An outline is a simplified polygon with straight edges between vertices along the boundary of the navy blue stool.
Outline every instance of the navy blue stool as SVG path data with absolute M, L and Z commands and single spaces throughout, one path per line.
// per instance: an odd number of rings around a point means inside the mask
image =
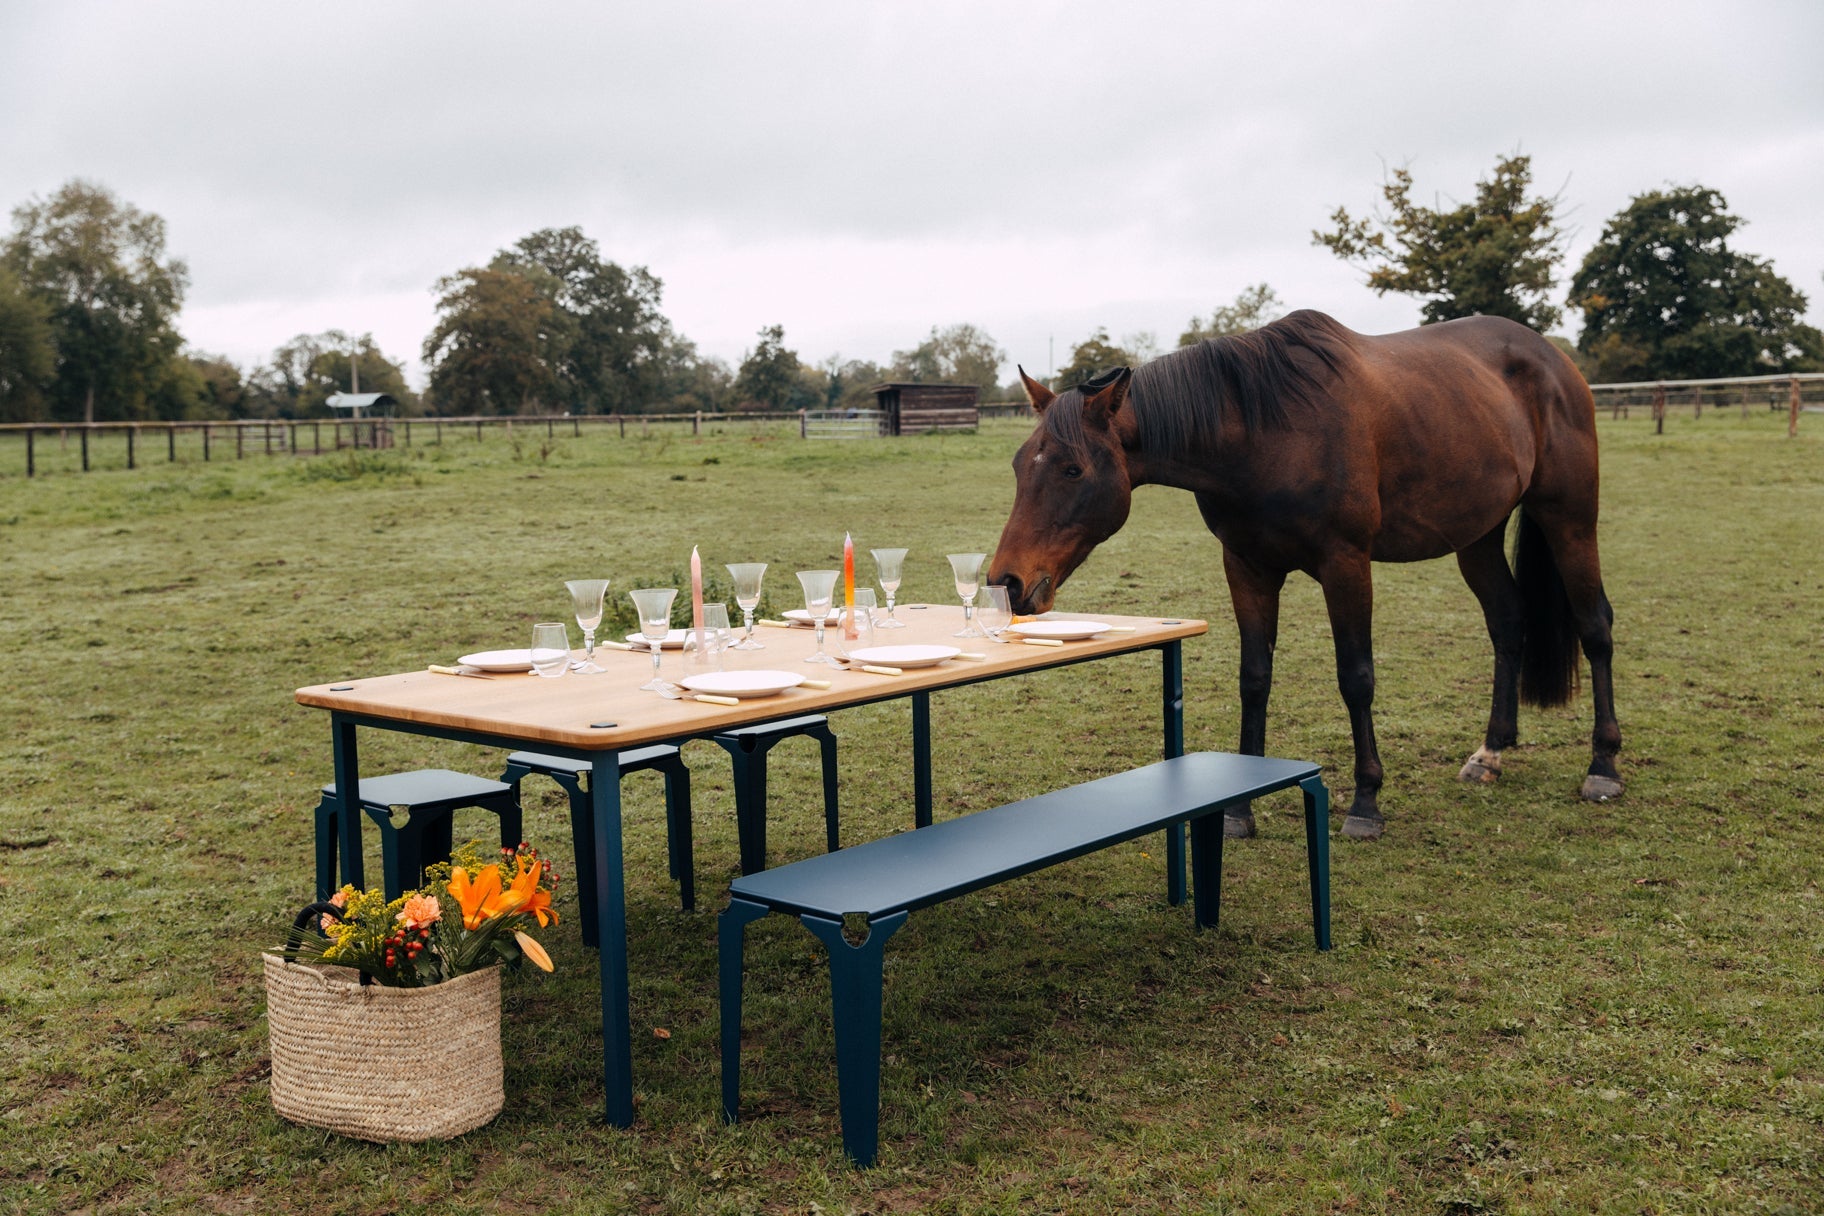
M 425 865 L 449 859 L 452 847 L 453 811 L 469 807 L 484 809 L 499 816 L 501 847 L 512 848 L 521 842 L 521 813 L 516 788 L 503 783 L 447 770 L 425 769 L 359 779 L 358 805 L 381 829 L 384 893 L 389 902 L 421 882 Z M 337 844 L 341 803 L 334 782 L 322 786 L 322 797 L 315 811 L 317 898 L 326 900 L 336 888 Z M 347 856 L 342 863 L 348 882 L 363 883 L 361 859 Z M 407 812 L 404 823 L 394 823 L 395 809 Z
M 501 778 L 517 795 L 522 778 L 536 773 L 552 778 L 566 791 L 569 799 L 582 937 L 587 946 L 597 945 L 593 810 L 586 780 L 592 780 L 593 762 L 524 751 L 511 753 Z M 676 745 L 660 744 L 618 753 L 618 767 L 621 778 L 638 771 L 658 771 L 664 775 L 669 864 L 671 876 L 679 881 L 682 908 L 694 910 L 694 872 L 689 771 Z
M 821 749 L 822 770 L 827 847 L 831 853 L 839 849 L 837 746 L 835 737 L 823 715 L 807 715 L 718 733 L 711 738 L 728 752 L 732 761 L 741 872 L 745 874 L 756 874 L 766 869 L 766 764 L 768 751 L 785 738 L 801 735 L 817 739 Z

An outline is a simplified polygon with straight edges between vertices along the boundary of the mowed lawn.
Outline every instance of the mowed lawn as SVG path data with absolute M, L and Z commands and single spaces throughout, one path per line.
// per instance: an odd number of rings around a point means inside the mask
M 727 761 L 712 744 L 692 743 L 700 908 L 683 914 L 667 875 L 657 779 L 627 783 L 627 853 L 637 1125 L 603 1126 L 595 957 L 581 945 L 568 885 L 550 941 L 558 972 L 506 977 L 507 1108 L 494 1124 L 450 1144 L 376 1147 L 285 1124 L 270 1111 L 260 957 L 311 893 L 311 810 L 331 768 L 326 715 L 293 704 L 296 686 L 447 662 L 468 650 L 525 644 L 531 622 L 565 615 L 564 578 L 609 576 L 624 631 L 627 588 L 679 581 L 694 543 L 707 563 L 767 561 L 768 611 L 794 606 L 794 570 L 835 564 L 843 541 L 911 549 L 902 601 L 949 599 L 947 551 L 992 550 L 1011 498 L 1010 456 L 1026 426 L 994 422 L 975 435 L 821 444 L 762 426 L 549 438 L 537 427 L 397 451 L 67 471 L 25 480 L 23 451 L 0 442 L 0 736 L 0 1017 L 0 1210 L 35 1213 L 888 1212 L 1812 1212 L 1824 1207 L 1824 816 L 1824 419 L 1789 441 L 1781 414 L 1604 422 L 1603 555 L 1614 609 L 1625 797 L 1599 806 L 1575 798 L 1588 758 L 1589 704 L 1525 711 L 1499 787 L 1460 785 L 1456 769 L 1481 740 L 1492 663 L 1475 604 L 1449 561 L 1377 569 L 1378 717 L 1389 831 L 1377 844 L 1333 843 L 1334 951 L 1312 950 L 1297 795 L 1260 804 L 1261 836 L 1227 849 L 1222 927 L 1200 935 L 1164 898 L 1156 840 L 1116 849 L 916 915 L 888 947 L 880 1166 L 857 1172 L 841 1156 L 823 948 L 782 916 L 750 929 L 744 1124 L 720 1125 L 714 927 L 736 859 Z M 1157 757 L 1158 659 L 1148 654 L 938 695 L 934 700 L 936 813 L 956 815 Z M 1063 592 L 1064 609 L 1206 616 L 1211 633 L 1186 645 L 1187 746 L 1229 750 L 1237 734 L 1235 639 L 1217 550 L 1186 494 L 1154 487 Z M 1268 751 L 1318 761 L 1346 806 L 1351 756 L 1316 585 L 1296 577 L 1286 595 Z M 910 824 L 909 708 L 892 703 L 838 713 L 845 839 L 866 839 Z M 814 748 L 789 742 L 774 753 L 771 851 L 785 861 L 822 847 Z M 431 765 L 497 776 L 500 752 L 367 732 L 368 771 Z M 528 782 L 528 834 L 568 870 L 568 819 L 555 786 Z

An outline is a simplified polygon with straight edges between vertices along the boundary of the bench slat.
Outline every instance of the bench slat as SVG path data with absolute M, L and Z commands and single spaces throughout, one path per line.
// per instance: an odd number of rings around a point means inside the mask
M 854 912 L 875 919 L 900 911 L 912 911 L 1163 828 L 1173 823 L 1297 784 L 1320 773 L 1315 763 L 1202 751 L 1071 787 L 739 878 L 731 884 L 731 895 L 778 910 L 836 919 Z

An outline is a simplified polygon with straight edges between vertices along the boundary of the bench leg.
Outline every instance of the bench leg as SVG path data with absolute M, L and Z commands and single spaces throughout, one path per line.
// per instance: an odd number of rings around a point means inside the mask
M 860 945 L 850 945 L 844 936 L 842 922 L 803 914 L 800 922 L 825 943 L 829 951 L 834 1035 L 836 1048 L 840 1111 L 845 1151 L 859 1166 L 873 1166 L 877 1154 L 882 1014 L 883 958 L 886 940 L 906 922 L 909 913 L 901 911 L 869 923 L 869 935 Z
M 827 851 L 834 852 L 840 849 L 837 743 L 833 733 L 826 725 L 808 732 L 819 741 L 826 824 L 826 839 Z
M 717 739 L 731 758 L 736 814 L 740 868 L 743 874 L 754 874 L 765 870 L 766 842 L 766 762 L 767 746 L 749 738 L 729 741 Z
M 315 812 L 316 901 L 327 901 L 336 888 L 336 873 L 339 800 L 323 794 Z
M 1328 792 L 1320 778 L 1314 776 L 1300 783 L 1305 803 L 1305 821 L 1313 922 L 1317 948 L 1321 950 L 1331 950 L 1328 841 Z
M 739 1121 L 739 1087 L 744 965 L 744 931 L 747 924 L 768 914 L 770 908 L 734 897 L 718 918 L 718 940 L 723 1118 L 727 1124 Z
M 590 798 L 580 779 L 551 773 L 552 778 L 565 790 L 569 802 L 574 854 L 574 877 L 576 882 L 582 941 L 586 947 L 597 948 L 599 941 L 596 922 L 597 880 L 594 868 L 594 821 Z
M 1190 866 L 1194 922 L 1197 930 L 1215 929 L 1219 921 L 1221 893 L 1223 846 L 1223 808 L 1217 808 L 1214 812 L 1200 816 L 1190 822 Z
M 1181 644 L 1174 640 L 1162 647 L 1162 710 L 1163 758 L 1170 759 L 1184 755 L 1184 692 Z M 1166 871 L 1168 905 L 1177 907 L 1186 901 L 1186 886 L 1184 825 L 1175 823 L 1166 827 L 1164 852 Z
M 930 696 L 925 690 L 912 693 L 914 808 L 914 828 L 930 827 L 932 821 L 932 796 Z
M 663 769 L 667 820 L 668 852 L 673 876 L 679 883 L 682 910 L 693 911 L 695 907 L 694 884 L 694 851 L 689 768 L 679 760 Z

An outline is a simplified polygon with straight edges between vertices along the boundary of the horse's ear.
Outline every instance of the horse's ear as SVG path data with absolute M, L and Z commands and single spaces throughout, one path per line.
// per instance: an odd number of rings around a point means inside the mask
M 1042 415 L 1055 398 L 1055 394 L 1043 385 L 1033 380 L 1016 364 L 1023 385 L 1035 414 Z
M 1132 373 L 1128 367 L 1120 367 L 1081 387 L 1091 392 L 1086 393 L 1084 400 L 1085 420 L 1105 422 L 1114 417 L 1126 401 Z

